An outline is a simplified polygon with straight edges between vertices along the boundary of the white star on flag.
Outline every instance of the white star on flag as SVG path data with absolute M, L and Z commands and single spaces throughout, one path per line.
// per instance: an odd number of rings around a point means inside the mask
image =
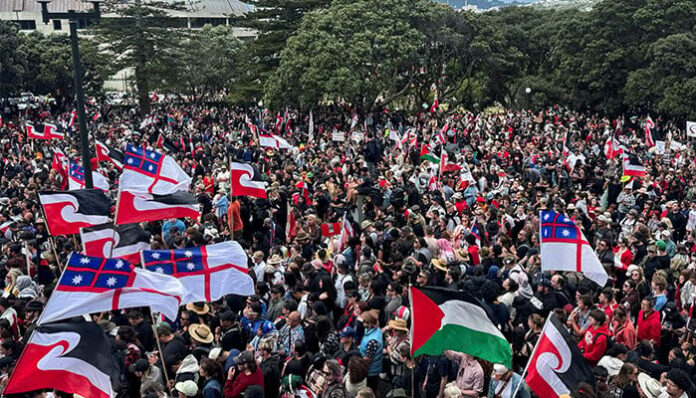
M 190 271 L 194 269 L 195 269 L 195 264 L 191 262 L 188 262 L 186 266 L 189 271 Z
M 149 171 L 152 171 L 153 170 L 153 166 L 151 164 L 148 168 Z
M 76 285 L 80 284 L 83 278 L 82 275 L 76 275 L 72 278 L 72 282 L 75 286 Z
M 80 259 L 80 263 L 83 264 L 88 264 L 90 262 L 89 258 L 85 257 L 83 257 Z
M 158 267 L 154 270 L 159 273 L 164 273 L 164 269 L 162 267 Z
M 116 278 L 114 277 L 109 277 L 106 282 L 107 286 L 111 287 L 115 285 L 116 283 Z
M 153 154 L 152 152 L 150 156 L 152 156 L 150 157 L 154 159 L 156 156 L 157 155 L 153 152 Z
M 122 260 L 118 260 L 115 265 L 115 268 L 120 269 L 122 268 L 124 264 Z
M 128 164 L 133 164 L 133 158 L 129 158 L 127 161 Z
M 562 232 L 561 232 L 564 237 L 568 237 L 570 234 L 570 233 L 567 229 L 563 229 Z
M 192 252 L 190 251 L 186 251 L 185 254 L 186 257 L 192 257 Z
M 160 258 L 160 254 L 156 252 L 154 253 L 152 253 L 152 258 L 156 260 Z
M 550 217 L 551 216 L 547 213 L 546 213 L 543 218 L 545 219 L 543 220 L 548 220 Z

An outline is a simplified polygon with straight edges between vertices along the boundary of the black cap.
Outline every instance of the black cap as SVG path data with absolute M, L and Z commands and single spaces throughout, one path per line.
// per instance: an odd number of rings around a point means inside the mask
M 43 308 L 43 304 L 40 302 L 36 300 L 31 300 L 33 301 L 28 302 L 25 307 L 25 311 L 41 311 Z
M 233 311 L 230 310 L 224 311 L 219 314 L 219 317 L 221 321 L 227 321 L 234 322 L 238 319 L 237 318 Z
M 147 359 L 141 358 L 134 363 L 129 366 L 129 371 L 132 373 L 137 371 L 142 372 L 143 372 L 149 369 L 150 365 Z
M 236 365 L 243 364 L 247 364 L 254 363 L 255 361 L 254 355 L 249 351 L 244 351 L 234 358 L 234 362 Z

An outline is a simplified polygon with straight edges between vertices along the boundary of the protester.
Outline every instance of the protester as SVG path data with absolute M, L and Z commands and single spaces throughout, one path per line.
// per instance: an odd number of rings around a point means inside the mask
M 129 144 L 167 154 L 192 180 L 190 189 L 202 211 L 201 217 L 174 217 L 138 222 L 151 249 L 197 248 L 231 240 L 238 241 L 248 259 L 239 266 L 253 278 L 253 296 L 226 295 L 219 300 L 195 300 L 182 305 L 175 320 L 152 311 L 144 301 L 142 307 L 91 314 L 113 346 L 112 355 L 119 366 L 121 396 L 271 397 L 319 396 L 324 397 L 529 397 L 526 367 L 538 345 L 549 340 L 545 332 L 550 318 L 561 320 L 588 364 L 607 382 L 583 384 L 571 394 L 586 396 L 694 398 L 695 350 L 693 306 L 696 301 L 696 172 L 694 143 L 675 122 L 659 119 L 651 134 L 661 147 L 648 147 L 641 119 L 616 119 L 555 107 L 538 111 L 500 110 L 474 113 L 457 109 L 412 114 L 391 110 L 360 113 L 343 104 L 326 104 L 309 114 L 293 110 L 275 115 L 256 107 L 240 108 L 163 99 L 149 117 L 140 117 L 131 109 L 106 106 L 97 99 L 87 106 L 88 115 L 102 114 L 88 125 L 93 137 L 120 152 Z M 3 256 L 0 272 L 0 361 L 2 374 L 8 377 L 35 330 L 71 252 L 81 252 L 85 245 L 80 236 L 49 235 L 51 220 L 39 204 L 39 191 L 67 189 L 71 178 L 62 167 L 58 149 L 73 161 L 81 161 L 75 128 L 69 125 L 71 109 L 40 103 L 26 111 L 4 106 L 0 153 L 0 220 Z M 493 364 L 471 355 L 447 350 L 440 355 L 412 355 L 414 317 L 411 288 L 443 287 L 470 293 L 479 301 L 512 348 L 512 364 Z M 542 261 L 540 211 L 555 211 L 578 225 L 591 249 L 609 278 L 601 287 L 586 272 L 552 271 Z M 105 194 L 115 209 L 121 172 L 113 161 L 101 157 L 90 163 L 111 184 Z M 25 123 L 65 125 L 66 139 L 40 140 L 27 137 Z M 624 176 L 624 162 L 619 152 L 637 155 L 644 170 Z M 242 178 L 231 163 L 251 164 L 259 172 Z M 261 186 L 255 197 L 239 190 Z

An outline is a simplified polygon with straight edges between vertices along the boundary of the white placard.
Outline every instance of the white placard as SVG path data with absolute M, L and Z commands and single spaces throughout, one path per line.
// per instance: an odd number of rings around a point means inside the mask
M 686 135 L 689 137 L 696 137 L 696 122 L 688 121 L 687 120 L 686 127 Z
M 344 132 L 334 131 L 332 134 L 332 140 L 335 141 L 341 142 L 345 141 L 345 134 Z

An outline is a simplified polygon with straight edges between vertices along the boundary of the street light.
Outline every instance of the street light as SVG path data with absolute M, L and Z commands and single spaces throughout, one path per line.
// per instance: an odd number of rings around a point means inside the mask
M 77 105 L 77 114 L 79 123 L 80 135 L 80 141 L 85 182 L 85 188 L 93 188 L 93 184 L 87 126 L 85 113 L 84 96 L 82 84 L 82 75 L 78 42 L 77 29 L 79 20 L 87 21 L 100 20 L 100 4 L 104 0 L 90 0 L 89 2 L 93 4 L 93 10 L 90 12 L 81 12 L 79 13 L 74 10 L 69 10 L 66 12 L 48 12 L 48 5 L 53 0 L 35 0 L 41 4 L 43 23 L 48 24 L 51 19 L 65 19 L 69 20 L 72 58 L 73 64 L 75 90 Z

